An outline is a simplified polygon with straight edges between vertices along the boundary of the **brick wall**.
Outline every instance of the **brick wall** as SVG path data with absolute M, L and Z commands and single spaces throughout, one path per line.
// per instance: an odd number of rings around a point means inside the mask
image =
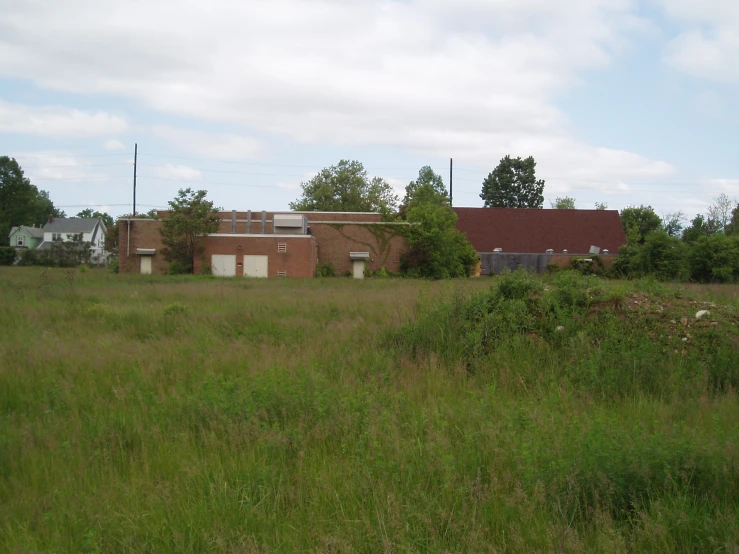
M 236 255 L 237 264 L 243 264 L 243 255 L 268 255 L 268 277 L 277 277 L 280 272 L 285 271 L 287 277 L 314 277 L 316 266 L 316 243 L 315 238 L 310 236 L 298 237 L 286 237 L 277 235 L 255 236 L 211 236 L 202 238 L 198 245 L 198 250 L 202 249 L 202 253 L 195 256 L 194 265 L 194 271 L 197 275 L 202 272 L 203 264 L 211 264 L 211 256 L 215 254 L 230 255 Z M 286 243 L 286 252 L 278 254 L 278 243 Z M 237 275 L 243 275 L 243 266 L 237 265 Z
M 136 255 L 136 248 L 153 249 L 157 250 L 152 258 L 152 274 L 167 274 L 168 263 L 161 252 L 163 246 L 160 233 L 161 221 L 149 219 L 130 219 L 130 242 L 129 238 L 129 220 L 120 219 L 118 223 L 119 229 L 119 242 L 118 246 L 119 256 L 119 273 L 140 273 L 141 256 Z
M 338 273 L 353 269 L 349 254 L 350 252 L 363 251 L 369 252 L 371 260 L 367 268 L 375 272 L 385 266 L 387 271 L 394 273 L 400 271 L 400 255 L 408 249 L 406 237 L 394 235 L 402 230 L 402 225 L 366 225 L 356 224 L 336 225 L 316 223 L 310 225 L 312 235 L 316 240 L 318 248 L 318 263 L 332 262 Z M 384 239 L 377 239 L 381 232 Z

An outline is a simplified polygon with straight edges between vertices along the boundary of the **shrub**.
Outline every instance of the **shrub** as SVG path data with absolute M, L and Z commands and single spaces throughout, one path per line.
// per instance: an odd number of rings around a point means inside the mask
M 580 256 L 571 258 L 570 265 L 573 269 L 584 275 L 599 275 L 603 273 L 605 269 L 605 265 L 600 257 L 596 255 L 591 255 L 587 256 Z
M 406 276 L 435 279 L 443 279 L 470 276 L 477 261 L 477 254 L 465 235 L 456 229 L 457 216 L 449 206 L 430 203 L 424 203 L 411 208 L 407 213 L 408 221 L 416 224 L 409 227 L 407 234 L 409 249 L 401 257 L 401 270 Z
M 175 315 L 181 313 L 185 313 L 188 307 L 178 302 L 175 302 L 165 307 L 164 311 L 164 315 L 170 316 Z
M 40 257 L 38 251 L 30 250 L 26 249 L 21 252 L 18 258 L 18 262 L 17 262 L 19 266 L 29 266 L 40 265 Z
M 169 263 L 167 272 L 169 275 L 173 275 L 192 274 L 192 265 L 188 265 L 176 260 Z
M 329 261 L 322 263 L 317 265 L 316 272 L 316 277 L 337 277 L 337 273 L 335 267 L 333 263 Z
M 16 249 L 9 247 L 0 247 L 0 265 L 8 266 L 13 265 L 16 259 Z
M 688 276 L 687 253 L 687 247 L 679 238 L 669 236 L 665 231 L 655 231 L 648 234 L 643 244 L 640 248 L 639 259 L 643 274 L 651 274 L 660 280 L 685 280 Z
M 119 261 L 117 257 L 113 258 L 108 267 L 108 270 L 113 273 L 119 273 Z
M 691 279 L 701 282 L 727 282 L 735 280 L 739 275 L 739 237 L 729 237 L 723 234 L 717 234 L 713 236 L 701 236 L 691 247 L 688 260 Z

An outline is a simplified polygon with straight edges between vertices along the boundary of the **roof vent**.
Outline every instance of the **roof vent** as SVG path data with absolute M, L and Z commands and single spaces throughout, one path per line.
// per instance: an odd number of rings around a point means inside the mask
M 492 251 L 495 252 L 503 252 L 503 249 L 501 248 L 496 248 Z
M 609 250 L 607 249 L 605 249 L 601 252 L 605 255 L 608 255 L 609 254 Z
M 563 252 L 563 254 L 568 254 L 568 250 L 566 249 L 564 249 Z
M 590 247 L 590 251 L 588 252 L 591 254 L 596 255 L 600 254 L 600 247 L 594 245 Z
M 546 252 L 546 254 L 554 254 L 554 250 L 552 249 L 547 249 Z

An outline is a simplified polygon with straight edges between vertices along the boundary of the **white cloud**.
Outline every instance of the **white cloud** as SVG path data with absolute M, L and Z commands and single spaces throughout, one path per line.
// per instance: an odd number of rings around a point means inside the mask
M 64 138 L 69 137 L 87 137 L 120 133 L 127 130 L 128 125 L 124 118 L 113 116 L 101 111 L 87 112 L 60 106 L 31 106 L 20 104 L 15 104 L 0 100 L 0 132 L 36 135 L 40 136 Z
M 26 176 L 40 188 L 45 188 L 45 181 L 63 181 L 67 183 L 95 181 L 99 182 L 108 178 L 103 174 L 87 169 L 92 165 L 87 159 L 61 152 L 40 152 L 21 153 L 13 155 L 23 169 Z
M 685 25 L 686 29 L 668 43 L 665 53 L 665 61 L 677 69 L 690 75 L 724 83 L 739 83 L 739 65 L 736 61 L 739 57 L 739 4 L 734 0 L 705 0 L 698 2 L 691 0 L 658 0 L 667 15 Z
M 191 181 L 201 180 L 202 176 L 202 171 L 183 165 L 173 165 L 169 164 L 155 169 L 155 175 L 160 178 L 168 180 Z
M 121 150 L 125 150 L 126 146 L 122 143 L 120 141 L 111 139 L 106 141 L 103 146 L 104 149 L 112 151 Z
M 574 187 L 574 179 L 598 178 L 616 184 L 631 178 L 652 178 L 673 173 L 672 166 L 631 153 L 595 147 L 574 138 L 568 129 L 568 119 L 552 99 L 578 83 L 580 72 L 606 67 L 613 57 L 629 46 L 628 35 L 643 32 L 649 25 L 636 16 L 636 0 L 499 0 L 490 3 L 477 0 L 352 0 L 285 0 L 200 3 L 150 0 L 144 19 L 123 0 L 92 3 L 83 0 L 43 3 L 17 2 L 7 7 L 0 22 L 0 76 L 30 79 L 39 86 L 63 91 L 127 96 L 162 112 L 285 136 L 310 145 L 328 145 L 345 148 L 379 145 L 458 159 L 491 168 L 503 154 L 536 156 L 541 171 L 560 177 L 561 186 Z M 236 134 L 212 134 L 158 125 L 151 132 L 196 158 L 251 159 L 263 153 L 259 141 Z
M 201 132 L 166 126 L 154 126 L 151 131 L 153 135 L 168 142 L 183 151 L 194 156 L 208 158 L 230 160 L 251 159 L 259 156 L 263 151 L 263 146 L 256 140 L 251 138 L 233 134 Z

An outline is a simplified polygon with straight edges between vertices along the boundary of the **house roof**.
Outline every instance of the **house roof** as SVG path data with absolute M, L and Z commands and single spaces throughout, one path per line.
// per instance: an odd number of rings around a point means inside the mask
M 557 253 L 567 250 L 571 254 L 584 254 L 589 252 L 591 246 L 597 246 L 614 254 L 627 242 L 618 211 L 611 210 L 574 210 L 495 208 L 453 208 L 458 217 L 457 229 L 465 233 L 477 252 L 493 252 L 497 247 L 509 253 L 543 253 L 550 249 Z
M 42 228 L 37 227 L 21 226 L 12 227 L 9 236 L 11 236 L 17 232 L 17 231 L 21 230 L 27 233 L 30 237 L 39 239 L 43 238 L 43 234 L 44 232 Z
M 100 218 L 54 218 L 52 222 L 48 222 L 43 226 L 43 232 L 66 233 L 92 233 L 96 225 L 100 222 Z

